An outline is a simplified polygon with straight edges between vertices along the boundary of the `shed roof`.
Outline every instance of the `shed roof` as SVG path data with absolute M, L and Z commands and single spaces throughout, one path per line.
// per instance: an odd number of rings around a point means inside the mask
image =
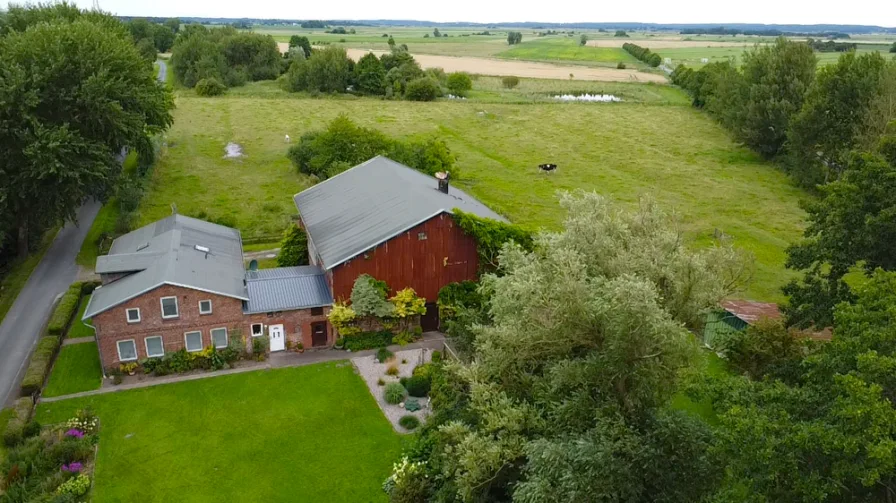
M 327 306 L 333 303 L 324 271 L 317 266 L 300 266 L 248 271 L 246 275 L 249 300 L 243 303 L 245 314 L 290 310 Z
M 743 300 L 727 300 L 720 303 L 721 307 L 736 317 L 751 325 L 762 318 L 776 319 L 780 319 L 782 315 L 776 303 L 766 303 Z
M 330 269 L 441 213 L 451 213 L 454 208 L 483 217 L 507 222 L 505 219 L 465 192 L 452 186 L 448 194 L 438 191 L 437 179 L 382 156 L 378 156 L 320 183 L 294 196 L 294 200 L 312 244 L 320 257 L 325 269 Z
M 87 319 L 149 291 L 165 284 L 185 287 L 240 299 L 247 300 L 240 233 L 235 229 L 176 214 L 126 234 L 114 240 L 108 256 L 99 257 L 97 261 L 97 273 L 131 273 L 95 290 L 85 311 L 83 319 Z

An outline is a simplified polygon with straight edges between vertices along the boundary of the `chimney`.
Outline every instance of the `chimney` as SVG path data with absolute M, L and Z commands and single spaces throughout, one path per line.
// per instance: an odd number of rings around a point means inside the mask
M 435 176 L 438 180 L 438 190 L 446 194 L 450 193 L 449 192 L 449 181 L 450 177 L 449 172 L 436 172 Z

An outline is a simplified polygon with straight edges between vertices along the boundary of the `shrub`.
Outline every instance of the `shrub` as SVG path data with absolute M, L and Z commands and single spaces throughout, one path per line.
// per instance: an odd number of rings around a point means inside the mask
M 626 69 L 626 64 L 623 62 L 618 62 L 617 67 L 617 69 Z
M 519 77 L 513 76 L 506 76 L 502 78 L 502 86 L 508 89 L 513 89 L 518 85 L 520 81 Z
M 399 419 L 399 424 L 407 430 L 414 430 L 419 427 L 420 423 L 419 419 L 415 416 L 409 414 L 404 416 Z
M 433 350 L 431 358 L 433 363 L 438 363 L 442 361 L 442 352 L 437 350 Z
M 254 356 L 256 360 L 261 361 L 265 360 L 267 357 L 267 351 L 269 342 L 267 337 L 262 336 L 258 337 L 252 337 L 252 351 Z
M 388 331 L 381 331 L 379 332 L 365 332 L 358 335 L 348 336 L 345 337 L 345 348 L 352 351 L 358 351 L 383 347 L 392 343 L 392 333 Z
M 90 487 L 90 481 L 88 476 L 84 474 L 80 474 L 75 477 L 66 481 L 57 488 L 56 494 L 61 495 L 65 495 L 82 496 L 87 493 Z
M 384 399 L 387 403 L 395 405 L 400 403 L 406 398 L 406 390 L 401 384 L 393 382 L 385 386 L 383 394 Z
M 451 93 L 457 96 L 465 96 L 468 91 L 472 89 L 472 80 L 469 74 L 462 72 L 457 72 L 449 75 L 447 79 L 447 87 Z
M 30 397 L 24 397 L 16 400 L 13 406 L 13 413 L 6 425 L 0 425 L 0 429 L 4 432 L 3 442 L 9 447 L 15 446 L 22 440 L 25 435 L 25 429 L 31 416 L 33 403 Z
M 431 382 L 429 377 L 415 375 L 405 380 L 404 385 L 409 395 L 415 397 L 424 397 L 428 395 L 431 387 Z
M 387 367 L 386 371 L 386 375 L 393 376 L 397 376 L 399 373 L 399 369 L 397 365 L 398 364 L 392 363 Z
M 357 90 L 364 94 L 377 95 L 381 95 L 385 93 L 385 82 L 386 72 L 382 62 L 374 53 L 367 53 L 359 59 L 358 63 L 354 66 L 354 79 L 357 85 Z
M 305 265 L 309 265 L 309 255 L 306 232 L 296 224 L 293 224 L 288 227 L 280 244 L 280 251 L 277 257 L 277 265 L 280 267 L 285 267 Z
M 377 385 L 379 386 L 383 386 L 385 385 L 385 381 L 381 378 L 380 377 L 377 381 Z
M 427 363 L 425 364 L 419 365 L 415 367 L 412 373 L 413 376 L 418 376 L 430 379 L 433 372 L 434 365 L 431 363 Z
M 393 353 L 386 348 L 382 347 L 377 350 L 376 356 L 377 360 L 381 362 L 385 362 L 393 357 Z
M 406 99 L 413 101 L 433 101 L 440 95 L 440 89 L 438 83 L 430 77 L 422 77 L 417 79 L 413 80 L 408 83 L 404 94 Z
M 52 314 L 49 322 L 47 330 L 50 335 L 56 335 L 61 336 L 65 331 L 73 317 L 77 311 L 80 300 L 82 287 L 81 283 L 73 283 L 60 300 Z
M 40 339 L 36 349 L 32 357 L 21 384 L 21 394 L 24 396 L 32 395 L 41 389 L 49 372 L 53 358 L 60 342 L 59 337 L 49 336 L 45 336 Z
M 217 79 L 213 77 L 202 79 L 196 83 L 195 88 L 197 95 L 202 96 L 218 96 L 223 94 L 226 90 L 226 86 Z

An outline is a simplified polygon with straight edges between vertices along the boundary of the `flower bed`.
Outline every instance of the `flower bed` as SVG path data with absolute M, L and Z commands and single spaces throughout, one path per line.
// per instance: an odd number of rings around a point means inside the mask
M 6 459 L 0 467 L 0 480 L 8 501 L 84 501 L 90 489 L 98 435 L 98 420 L 92 413 L 81 410 L 66 423 L 43 428 L 34 421 L 25 428 L 25 436 L 11 447 Z

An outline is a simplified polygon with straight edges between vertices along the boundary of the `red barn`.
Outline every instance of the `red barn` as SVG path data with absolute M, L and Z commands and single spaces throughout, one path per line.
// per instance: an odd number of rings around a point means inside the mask
M 486 218 L 507 221 L 464 191 L 449 186 L 448 180 L 439 180 L 384 157 L 378 156 L 295 195 L 294 200 L 308 237 L 310 261 L 325 270 L 335 300 L 349 299 L 354 281 L 358 276 L 365 273 L 386 282 L 393 291 L 410 287 L 427 300 L 427 316 L 423 319 L 424 331 L 439 326 L 435 304 L 439 290 L 448 283 L 476 279 L 479 264 L 475 241 L 458 227 L 451 215 L 454 208 Z

